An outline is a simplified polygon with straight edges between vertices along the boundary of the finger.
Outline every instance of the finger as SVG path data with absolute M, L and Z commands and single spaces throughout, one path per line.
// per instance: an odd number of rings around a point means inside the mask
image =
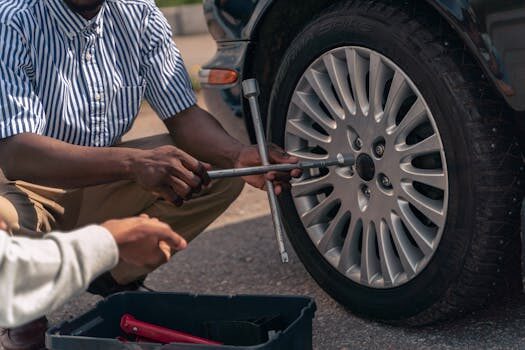
M 197 159 L 182 151 L 180 155 L 180 160 L 185 168 L 186 168 L 194 173 L 199 176 L 204 184 L 207 185 L 210 181 L 209 177 L 207 173 L 207 168 L 211 169 L 211 166 L 209 164 L 205 164 L 197 160 Z
M 178 196 L 185 200 L 190 200 L 193 192 L 193 189 L 186 183 L 180 179 L 174 176 L 170 176 L 172 177 L 169 177 L 169 185 Z
M 1 219 L 0 220 L 0 229 L 6 231 L 8 228 L 6 223 Z
M 270 161 L 273 163 L 296 163 L 300 160 L 297 157 L 291 156 L 281 148 L 275 144 L 271 144 L 269 148 L 270 151 L 269 154 Z
M 210 164 L 201 162 L 199 162 L 199 165 L 195 172 L 200 178 L 205 186 L 210 185 L 208 184 L 212 181 L 209 177 L 208 172 L 212 168 Z
M 187 247 L 187 243 L 184 238 L 179 235 L 172 230 L 170 226 L 162 222 L 158 221 L 150 221 L 146 224 L 148 232 L 156 237 L 159 241 L 163 241 L 171 247 L 176 250 L 181 250 Z
M 301 169 L 295 169 L 290 172 L 291 177 L 296 178 L 298 178 L 302 176 L 303 172 L 303 170 Z
M 289 182 L 278 182 L 277 184 L 276 182 L 274 186 L 280 186 L 281 188 L 281 193 L 285 192 L 290 191 L 292 186 L 291 185 Z
M 271 181 L 282 181 L 284 182 L 292 180 L 291 179 L 291 177 L 290 173 L 286 172 L 277 172 L 273 171 L 266 174 L 266 179 L 267 179 Z
M 202 178 L 193 172 L 188 169 L 184 167 L 184 165 L 179 162 L 175 160 L 172 163 L 172 167 L 170 172 L 172 177 L 173 176 L 180 179 L 193 189 L 193 192 L 197 193 L 201 191 L 203 182 Z
M 195 192 L 200 192 L 202 188 L 202 185 L 208 185 L 211 181 L 208 174 L 207 169 L 211 169 L 211 165 L 197 161 L 197 165 L 195 167 L 191 164 L 181 159 L 180 162 L 181 167 L 176 162 L 173 164 L 171 173 L 176 176 L 182 179 L 192 187 L 195 188 Z
M 170 257 L 166 255 L 168 254 L 161 248 L 159 247 L 153 252 L 154 256 L 147 260 L 151 260 L 146 263 L 146 268 L 153 270 L 164 264 L 168 262 Z
M 160 250 L 164 253 L 165 261 L 166 263 L 174 254 L 173 250 L 171 247 L 167 242 L 163 241 L 159 241 L 158 245 Z
M 213 168 L 211 164 L 204 162 L 201 161 L 201 163 L 204 167 L 206 171 L 209 171 L 213 169 L 211 168 Z
M 160 266 L 168 262 L 172 255 L 172 250 L 168 243 L 161 241 L 156 240 L 155 242 L 150 242 L 156 246 L 152 246 L 150 251 L 148 251 L 148 254 L 143 257 L 146 261 L 144 262 L 146 267 L 150 269 L 155 269 Z
M 138 216 L 141 218 L 149 219 L 149 215 L 144 213 L 143 213 Z
M 168 246 L 167 250 L 169 254 L 167 254 L 170 258 L 174 253 L 176 251 L 180 251 L 186 248 L 187 244 L 186 240 L 175 233 L 174 232 L 172 233 L 174 237 L 167 237 L 159 242 L 164 244 Z
M 275 184 L 274 187 L 274 192 L 277 196 L 281 194 L 282 190 L 282 188 L 280 184 Z

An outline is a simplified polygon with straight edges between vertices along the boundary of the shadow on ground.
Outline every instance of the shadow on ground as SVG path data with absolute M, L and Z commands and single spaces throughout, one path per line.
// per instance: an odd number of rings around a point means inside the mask
M 318 309 L 314 323 L 314 339 L 315 349 L 329 350 L 334 349 L 360 349 L 364 348 L 385 349 L 442 349 L 473 348 L 509 349 L 525 347 L 525 296 L 503 303 L 456 321 L 436 326 L 416 329 L 389 326 L 357 318 L 345 310 L 323 292 L 310 277 L 294 253 L 290 252 L 291 262 L 287 265 L 281 264 L 277 252 L 270 217 L 264 216 L 207 231 L 194 241 L 186 251 L 179 253 L 172 261 L 149 276 L 146 284 L 156 290 L 216 294 L 274 294 L 307 295 L 316 298 Z M 50 319 L 54 323 L 75 316 L 91 307 L 99 298 L 84 294 L 53 314 Z

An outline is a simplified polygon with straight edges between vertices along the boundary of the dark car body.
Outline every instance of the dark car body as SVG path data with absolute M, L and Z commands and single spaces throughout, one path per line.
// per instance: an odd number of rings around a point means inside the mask
M 228 69 L 238 71 L 239 77 L 236 83 L 225 85 L 210 85 L 202 81 L 207 105 L 230 132 L 243 141 L 253 140 L 250 129 L 249 118 L 243 119 L 245 112 L 239 83 L 244 79 L 254 77 L 258 78 L 261 85 L 261 101 L 263 108 L 267 105 L 270 92 L 282 56 L 293 39 L 309 21 L 337 0 L 204 0 L 204 9 L 210 32 L 217 42 L 218 48 L 215 57 L 202 68 L 207 69 Z M 525 112 L 525 0 L 417 0 L 426 3 L 427 11 L 432 11 L 443 19 L 443 24 L 452 27 L 510 107 L 517 112 Z

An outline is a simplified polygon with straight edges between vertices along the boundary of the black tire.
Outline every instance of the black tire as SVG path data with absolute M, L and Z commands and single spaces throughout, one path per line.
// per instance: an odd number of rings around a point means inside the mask
M 312 62 L 323 53 L 337 47 L 351 45 L 363 46 L 378 51 L 402 68 L 417 86 L 425 98 L 433 114 L 443 141 L 449 174 L 449 206 L 446 226 L 438 249 L 425 269 L 409 283 L 390 289 L 373 289 L 353 282 L 338 272 L 320 254 L 308 236 L 300 220 L 290 194 L 283 194 L 281 201 L 290 240 L 301 260 L 319 285 L 338 301 L 357 314 L 383 321 L 413 325 L 422 325 L 449 318 L 484 305 L 491 297 L 504 290 L 520 289 L 519 238 L 520 167 L 522 159 L 511 128 L 511 116 L 504 102 L 495 94 L 477 66 L 464 51 L 462 43 L 443 30 L 444 26 L 433 26 L 434 18 L 428 18 L 414 10 L 381 1 L 355 0 L 335 5 L 308 24 L 292 43 L 286 53 L 276 77 L 270 101 L 269 113 L 272 117 L 270 128 L 272 141 L 283 146 L 286 115 L 294 88 L 303 73 Z

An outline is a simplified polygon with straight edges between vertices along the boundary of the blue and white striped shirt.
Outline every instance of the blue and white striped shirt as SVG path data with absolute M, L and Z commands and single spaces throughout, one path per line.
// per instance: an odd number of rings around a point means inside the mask
M 180 54 L 172 40 L 172 34 L 168 23 L 152 0 L 106 0 L 99 14 L 89 21 L 76 14 L 61 0 L 0 0 L 0 139 L 23 133 L 33 133 L 47 136 L 73 144 L 99 147 L 112 146 L 129 129 L 138 112 L 142 98 L 146 98 L 162 119 L 167 119 L 194 105 L 196 101 L 187 72 Z

